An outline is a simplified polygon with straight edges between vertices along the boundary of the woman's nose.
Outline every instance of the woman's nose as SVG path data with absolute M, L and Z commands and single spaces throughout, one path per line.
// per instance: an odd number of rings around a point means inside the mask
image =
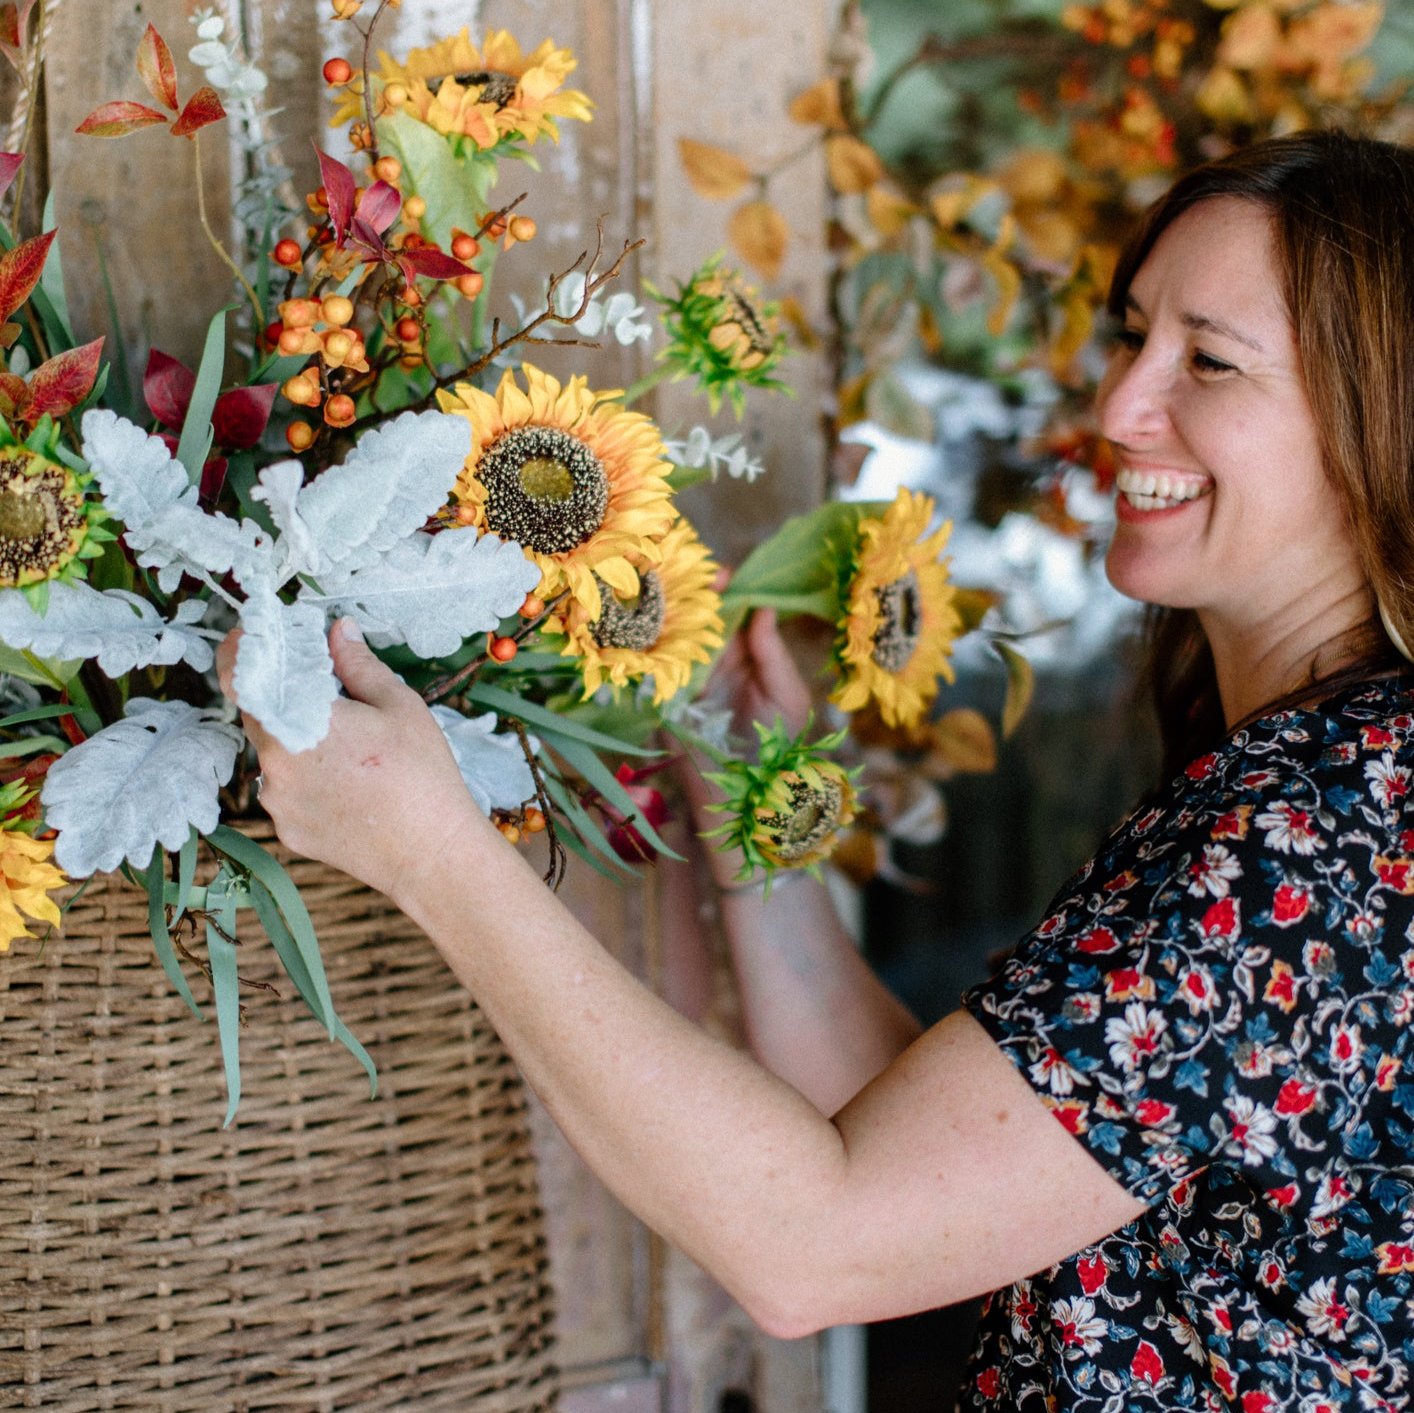
M 1097 398 L 1097 418 L 1101 433 L 1107 440 L 1126 445 L 1141 444 L 1151 440 L 1167 426 L 1171 381 L 1160 359 L 1146 346 L 1135 352 L 1122 351 L 1115 357 L 1101 382 Z

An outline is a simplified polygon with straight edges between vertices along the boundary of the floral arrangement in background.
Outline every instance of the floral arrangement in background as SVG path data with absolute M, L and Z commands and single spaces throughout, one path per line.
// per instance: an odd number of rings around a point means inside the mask
M 649 290 L 665 339 L 652 371 L 627 391 L 595 389 L 586 373 L 561 381 L 520 356 L 536 345 L 648 339 L 654 326 L 631 291 L 615 288 L 638 242 L 605 259 L 602 239 L 568 269 L 544 272 L 545 300 L 508 318 L 491 299 L 496 261 L 529 258 L 538 229 L 519 198 L 495 204 L 502 165 L 593 114 L 589 98 L 567 86 L 575 56 L 548 40 L 528 53 L 504 32 L 476 44 L 467 32 L 373 65 L 375 26 L 396 1 L 333 0 L 361 61 L 332 58 L 323 69 L 354 164 L 320 150 L 320 187 L 296 202 L 266 133 L 267 83 L 216 14 L 198 10 L 190 59 L 207 82 L 189 86 L 168 43 L 149 25 L 135 57 L 146 98 L 102 102 L 79 128 L 92 138 L 199 142 L 210 126 L 234 120 L 256 162 L 235 203 L 243 244 L 229 250 L 209 225 L 199 179 L 192 201 L 240 296 L 231 362 L 225 309 L 213 314 L 197 368 L 154 348 L 139 379 L 98 339 L 80 343 L 71 327 L 56 231 L 0 231 L 0 951 L 53 926 L 92 876 L 117 872 L 146 889 L 155 956 L 190 1009 L 207 987 L 215 1010 L 233 1118 L 240 1094 L 238 934 L 252 911 L 309 1009 L 374 1075 L 370 1059 L 338 1017 L 306 906 L 276 857 L 232 824 L 255 809 L 252 754 L 213 673 L 214 644 L 239 625 L 234 681 L 242 704 L 291 752 L 323 740 L 338 689 L 326 643 L 330 622 L 344 614 L 432 706 L 471 793 L 511 841 L 541 840 L 548 884 L 558 884 L 570 855 L 617 877 L 664 851 L 662 801 L 647 782 L 666 760 L 661 741 L 714 762 L 728 788 L 724 840 L 742 845 L 747 871 L 818 866 L 859 809 L 839 731 L 813 739 L 766 726 L 758 743 L 733 740 L 703 686 L 726 636 L 759 604 L 811 614 L 835 625 L 838 708 L 874 708 L 890 729 L 915 729 L 928 712 L 953 639 L 978 621 L 978 604 L 950 585 L 927 502 L 828 507 L 780 528 L 719 593 L 717 564 L 675 502 L 682 486 L 725 473 L 749 482 L 761 472 L 736 433 L 701 426 L 670 442 L 633 403 L 661 377 L 693 378 L 714 411 L 776 381 L 785 342 L 778 311 L 715 259 L 667 294 Z M 31 74 L 41 62 L 30 2 L 16 6 L 7 57 Z M 0 191 L 18 213 L 24 157 L 0 154 Z M 196 882 L 203 842 L 216 865 Z

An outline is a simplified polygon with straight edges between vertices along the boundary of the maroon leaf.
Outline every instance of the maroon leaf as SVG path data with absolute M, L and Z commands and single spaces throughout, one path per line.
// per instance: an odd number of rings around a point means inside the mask
M 164 426 L 177 430 L 183 426 L 196 381 L 195 374 L 181 362 L 153 347 L 150 353 L 143 380 L 144 398 L 153 416 Z
M 230 390 L 219 396 L 213 410 L 214 445 L 233 450 L 246 450 L 258 444 L 269 421 L 278 387 L 276 382 Z
M 41 275 L 48 251 L 56 232 L 50 231 L 40 236 L 29 239 L 0 256 L 0 319 L 6 319 L 23 304 L 35 287 Z
M 7 372 L 0 372 L 0 415 L 7 417 L 16 417 L 29 397 L 29 388 L 19 375 Z
M 224 119 L 227 115 L 215 90 L 209 86 L 202 86 L 188 101 L 177 120 L 170 129 L 174 136 L 190 136 L 206 125 Z
M 342 163 L 316 147 L 322 182 L 326 194 L 330 216 L 337 244 L 342 248 L 354 213 L 356 182 L 352 171 Z
M 23 154 L 0 153 L 0 197 L 8 190 L 24 160 Z
M 222 456 L 208 458 L 204 464 L 200 480 L 199 499 L 207 505 L 214 505 L 220 494 L 228 469 L 228 459 Z
M 409 268 L 419 275 L 438 280 L 448 280 L 457 278 L 473 272 L 469 266 L 440 250 L 428 248 L 399 252 L 399 262 L 407 275 Z
M 402 198 L 397 189 L 380 179 L 367 188 L 358 202 L 356 214 L 380 235 L 391 226 L 401 210 Z
M 369 251 L 372 258 L 387 261 L 394 258 L 378 232 L 360 217 L 356 215 L 352 219 L 347 237 L 348 241 Z
M 121 137 L 149 126 L 166 123 L 167 119 L 164 115 L 142 104 L 127 100 L 118 100 L 102 105 L 91 112 L 76 129 L 79 134 L 107 138 Z
M 24 420 L 33 423 L 46 413 L 57 419 L 80 404 L 92 389 L 97 377 L 104 341 L 101 337 L 85 345 L 59 354 L 47 360 L 36 369 L 29 379 L 29 400 L 23 411 Z
M 175 65 L 169 47 L 153 26 L 149 23 L 139 44 L 136 61 L 137 72 L 154 98 L 175 113 L 179 107 Z

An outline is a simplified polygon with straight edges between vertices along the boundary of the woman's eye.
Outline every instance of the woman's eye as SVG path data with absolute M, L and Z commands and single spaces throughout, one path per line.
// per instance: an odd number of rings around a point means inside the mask
M 1144 331 L 1135 328 L 1121 327 L 1113 331 L 1111 335 L 1112 342 L 1116 346 L 1132 352 L 1138 352 L 1143 346 L 1145 339 Z
M 1196 351 L 1193 355 L 1193 365 L 1199 372 L 1212 374 L 1232 372 L 1236 370 L 1232 365 L 1201 351 Z

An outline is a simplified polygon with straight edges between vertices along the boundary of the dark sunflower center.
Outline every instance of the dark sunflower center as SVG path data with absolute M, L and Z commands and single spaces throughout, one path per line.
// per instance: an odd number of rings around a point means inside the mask
M 529 426 L 506 431 L 481 454 L 475 472 L 487 490 L 484 511 L 489 530 L 544 555 L 566 554 L 590 538 L 603 524 L 609 501 L 609 481 L 600 461 L 582 441 L 557 427 Z
M 746 334 L 751 350 L 764 356 L 774 349 L 774 339 L 752 303 L 740 290 L 732 286 L 727 289 L 727 298 L 732 316 Z
M 919 583 L 915 571 L 909 570 L 905 575 L 876 591 L 881 619 L 873 639 L 872 660 L 885 672 L 898 673 L 906 667 L 917 647 L 921 625 L 922 609 Z
M 837 781 L 826 778 L 816 787 L 798 778 L 788 784 L 788 808 L 761 821 L 771 835 L 776 852 L 785 863 L 804 858 L 818 850 L 838 827 L 844 795 Z
M 493 104 L 498 110 L 506 107 L 514 98 L 519 82 L 515 76 L 500 71 L 484 70 L 455 74 L 454 79 L 464 87 L 478 86 L 481 91 L 479 97 L 480 101 Z
M 50 577 L 73 558 L 84 522 L 82 498 L 62 468 L 12 454 L 0 456 L 0 585 L 16 585 Z
M 599 648 L 616 648 L 647 652 L 655 646 L 661 634 L 665 617 L 666 602 L 661 583 L 657 575 L 649 570 L 640 574 L 640 590 L 636 600 L 626 602 L 618 598 L 611 589 L 595 577 L 600 589 L 602 608 L 600 618 L 592 625 L 591 634 Z

